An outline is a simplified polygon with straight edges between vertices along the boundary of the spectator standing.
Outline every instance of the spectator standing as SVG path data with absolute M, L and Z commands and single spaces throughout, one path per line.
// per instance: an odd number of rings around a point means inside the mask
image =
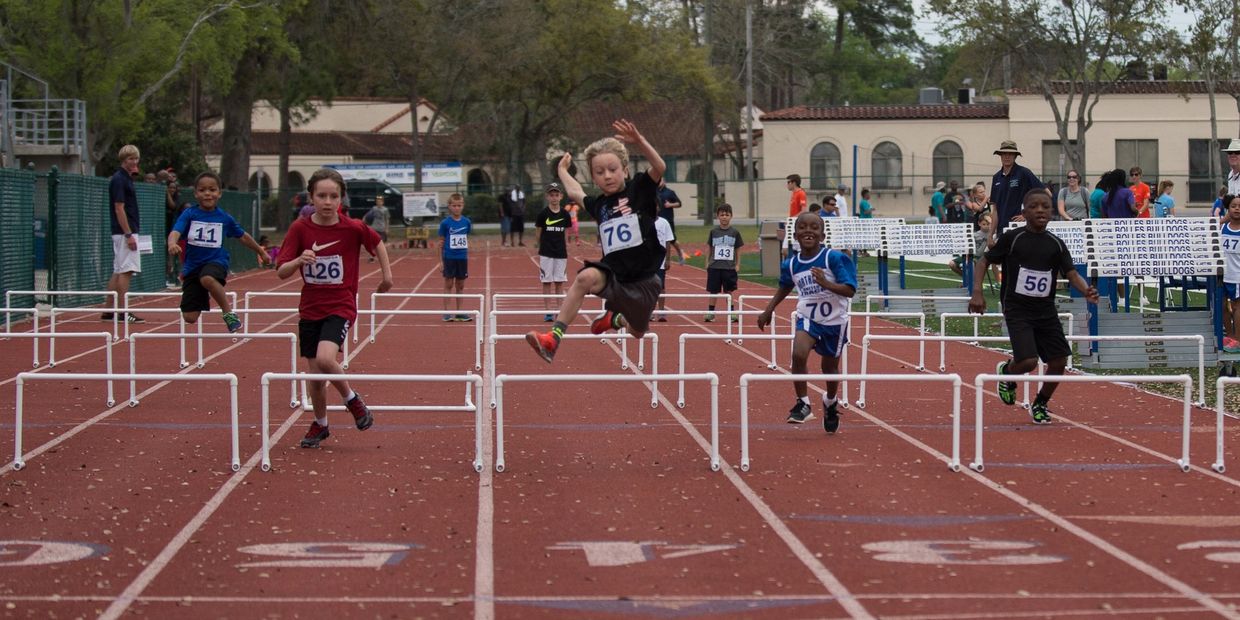
M 808 204 L 806 192 L 801 187 L 801 178 L 797 173 L 786 176 L 787 188 L 791 193 L 789 211 L 789 217 L 795 217 L 807 209 Z
M 1227 193 L 1227 189 L 1224 185 L 1218 192 L 1218 196 L 1214 202 L 1211 211 L 1211 216 L 1217 219 L 1221 222 L 1227 219 L 1227 213 L 1224 204 L 1224 199 Z
M 945 221 L 945 215 L 946 183 L 941 181 L 934 186 L 935 190 L 931 198 L 931 203 L 930 214 L 937 222 L 941 222 Z
M 509 193 L 505 192 L 498 197 L 497 208 L 500 222 L 501 240 L 501 247 L 509 245 L 509 238 L 511 226 L 511 221 L 508 215 L 507 201 Z
M 844 184 L 841 183 L 837 188 L 835 198 L 838 209 L 836 215 L 840 217 L 849 217 L 853 215 L 849 210 L 846 194 L 848 187 Z
M 1138 166 L 1134 166 L 1129 171 L 1129 176 L 1132 182 L 1131 190 L 1134 197 L 1138 218 L 1147 219 L 1152 216 L 1150 209 L 1151 188 L 1141 180 L 1143 173 L 1142 169 Z
M 870 202 L 869 203 L 870 192 L 868 188 L 863 188 L 861 191 L 861 198 L 859 202 L 859 209 L 858 216 L 862 219 L 870 219 L 874 217 L 874 209 Z
M 164 184 L 165 190 L 165 231 L 171 231 L 175 223 L 188 203 L 180 201 L 178 183 L 166 170 L 160 170 L 156 175 L 158 180 Z M 166 258 L 166 282 L 169 288 L 178 288 L 180 284 L 178 275 L 182 254 L 167 253 Z
M 824 196 L 822 206 L 820 207 L 819 216 L 826 218 L 836 218 L 841 216 L 840 209 L 837 196 Z
M 514 184 L 510 190 L 505 194 L 502 202 L 504 213 L 509 221 L 509 238 L 513 245 L 524 246 L 523 240 L 525 205 L 526 196 L 519 186 Z
M 384 196 L 380 195 L 375 198 L 375 204 L 362 218 L 363 223 L 373 229 L 379 236 L 383 243 L 388 242 L 388 232 L 390 220 L 390 213 L 385 205 L 385 201 Z M 367 260 L 370 262 L 375 262 L 376 256 L 372 256 Z
M 1104 216 L 1102 205 L 1106 192 L 1102 187 L 1106 174 L 1104 173 L 1095 184 L 1095 186 L 1090 195 L 1089 202 L 1089 216 L 1092 218 L 1100 218 Z
M 1090 198 L 1082 185 L 1079 173 L 1074 170 L 1069 170 L 1067 176 L 1068 185 L 1059 190 L 1058 199 L 1059 214 L 1060 218 L 1066 221 L 1085 219 L 1089 216 L 1089 210 Z
M 1003 233 L 1010 221 L 1023 221 L 1022 213 L 1024 196 L 1031 190 L 1045 186 L 1032 171 L 1016 163 L 1016 159 L 1021 155 L 1016 143 L 1011 140 L 1006 140 L 993 152 L 1000 157 L 1001 169 L 993 175 L 990 195 L 994 205 L 996 220 L 992 237 Z
M 141 273 L 141 260 L 138 248 L 138 237 L 140 230 L 139 210 L 133 178 L 138 172 L 140 153 L 136 145 L 125 145 L 118 152 L 120 167 L 109 182 L 109 214 L 113 252 L 113 270 L 107 288 L 117 293 L 116 306 L 124 306 L 133 274 Z M 115 318 L 132 323 L 144 323 L 144 320 L 131 313 L 125 313 Z M 113 321 L 113 312 L 106 312 L 100 317 L 106 321 Z
M 1123 169 L 1116 169 L 1104 174 L 1099 183 L 1105 194 L 1102 200 L 1102 208 L 1103 216 L 1109 218 L 1136 218 L 1138 208 L 1133 191 L 1126 186 L 1124 181 L 1125 175 Z
M 557 181 L 545 185 L 544 194 L 546 204 L 533 223 L 538 231 L 539 278 L 544 296 L 551 294 L 553 286 L 555 295 L 562 295 L 566 280 L 567 258 L 566 234 L 572 218 L 560 207 L 564 192 L 561 185 Z M 543 321 L 550 322 L 554 320 L 552 312 L 552 298 L 543 297 L 544 308 L 547 312 Z
M 1231 139 L 1227 147 L 1222 150 L 1226 153 L 1229 168 L 1230 168 L 1227 181 L 1227 190 L 1226 194 L 1234 196 L 1240 195 L 1240 139 Z
M 1158 184 L 1158 196 L 1155 200 L 1154 205 L 1154 217 L 1159 218 L 1174 217 L 1175 202 L 1172 193 L 1174 186 L 1174 182 L 1170 180 L 1164 179 Z
M 658 202 L 659 206 L 658 217 L 665 219 L 671 228 L 673 233 L 675 232 L 675 209 L 679 209 L 682 205 L 682 203 L 678 196 L 671 188 L 667 187 L 665 180 L 661 179 L 658 192 Z
M 945 205 L 950 205 L 956 202 L 956 197 L 959 196 L 963 197 L 963 193 L 959 189 L 959 184 L 957 180 L 952 180 L 948 183 L 948 187 L 945 193 L 945 197 L 944 201 Z

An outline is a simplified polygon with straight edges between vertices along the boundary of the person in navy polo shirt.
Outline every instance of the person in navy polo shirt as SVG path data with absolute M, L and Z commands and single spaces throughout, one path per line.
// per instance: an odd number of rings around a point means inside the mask
M 113 269 L 107 288 L 117 293 L 116 305 L 123 306 L 126 302 L 125 297 L 129 290 L 133 275 L 141 272 L 141 260 L 138 248 L 138 236 L 140 229 L 139 210 L 133 178 L 138 172 L 140 156 L 139 149 L 133 145 L 125 145 L 118 152 L 120 167 L 111 178 L 109 185 L 109 214 L 113 254 Z M 144 320 L 131 313 L 123 313 L 118 319 L 143 324 Z M 105 312 L 100 318 L 105 321 L 113 321 L 113 312 Z
M 1031 170 L 1016 163 L 1016 158 L 1022 155 L 1014 141 L 1004 140 L 994 154 L 1000 156 L 1001 170 L 995 173 L 992 180 L 991 199 L 996 209 L 997 222 L 992 235 L 996 237 L 1004 231 L 1011 220 L 1022 221 L 1023 199 L 1030 190 L 1044 187 L 1044 185 Z

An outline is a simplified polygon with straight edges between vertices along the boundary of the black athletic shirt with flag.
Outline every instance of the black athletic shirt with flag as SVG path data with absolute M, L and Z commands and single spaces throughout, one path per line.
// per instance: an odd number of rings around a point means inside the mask
M 596 197 L 587 197 L 584 201 L 584 207 L 601 226 L 610 219 L 634 213 L 638 215 L 638 224 L 642 239 L 642 245 L 611 252 L 597 262 L 609 267 L 619 282 L 633 282 L 655 275 L 664 259 L 667 250 L 659 243 L 654 223 L 657 216 L 657 201 L 658 184 L 646 172 L 641 172 L 628 181 L 622 190 L 612 195 L 603 195 Z
M 557 212 L 553 212 L 549 207 L 544 207 L 533 223 L 539 230 L 539 256 L 561 259 L 567 258 L 566 232 L 571 226 L 571 215 L 562 208 Z

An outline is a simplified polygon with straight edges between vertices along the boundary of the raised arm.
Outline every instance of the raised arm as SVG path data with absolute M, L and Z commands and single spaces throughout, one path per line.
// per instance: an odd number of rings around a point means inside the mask
M 638 130 L 633 123 L 624 119 L 620 119 L 612 123 L 616 132 L 615 137 L 622 142 L 637 146 L 646 160 L 651 164 L 647 174 L 656 184 L 661 180 L 666 169 L 666 165 L 659 154 Z
M 583 189 L 579 182 L 569 173 L 569 168 L 572 163 L 572 154 L 567 152 L 561 158 L 557 167 L 557 172 L 559 179 L 565 190 L 565 193 L 572 203 L 579 205 L 584 205 L 585 194 Z

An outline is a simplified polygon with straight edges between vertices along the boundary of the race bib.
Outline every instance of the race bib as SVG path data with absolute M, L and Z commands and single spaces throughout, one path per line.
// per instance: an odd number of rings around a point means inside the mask
M 189 226 L 187 238 L 187 244 L 193 246 L 209 248 L 218 248 L 222 247 L 223 235 L 223 224 L 219 222 L 214 222 L 192 221 Z
M 302 272 L 304 283 L 315 285 L 334 285 L 343 283 L 343 261 L 340 255 L 316 257 L 314 264 L 303 266 Z
M 644 242 L 639 226 L 637 214 L 629 214 L 624 216 L 607 220 L 598 226 L 604 255 L 617 251 L 639 246 Z
M 1028 297 L 1049 297 L 1052 293 L 1052 271 L 1039 271 L 1021 267 L 1016 281 L 1015 292 Z
M 448 248 L 451 250 L 464 250 L 468 249 L 468 238 L 466 234 L 450 234 L 448 237 Z
M 734 260 L 734 246 L 716 245 L 714 248 L 713 260 L 718 261 L 730 261 Z

